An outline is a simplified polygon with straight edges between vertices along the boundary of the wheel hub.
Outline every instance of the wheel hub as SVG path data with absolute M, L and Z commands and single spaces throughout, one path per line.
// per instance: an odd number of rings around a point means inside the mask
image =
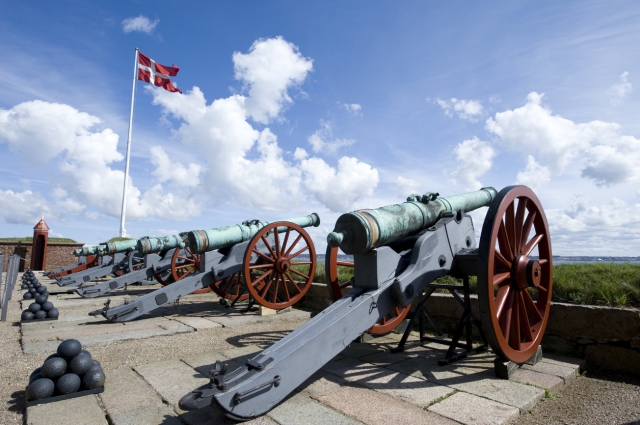
M 283 273 L 288 272 L 289 269 L 291 265 L 290 261 L 285 257 L 280 257 L 276 262 L 275 267 L 277 272 L 279 273 Z
M 522 290 L 531 287 L 537 288 L 541 284 L 542 273 L 541 266 L 538 260 L 534 260 L 524 255 L 518 255 L 515 260 L 511 275 L 512 282 L 515 282 L 516 286 Z

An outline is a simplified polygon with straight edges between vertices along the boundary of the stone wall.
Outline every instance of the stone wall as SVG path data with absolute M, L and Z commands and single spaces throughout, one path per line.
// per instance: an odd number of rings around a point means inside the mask
M 548 325 L 542 342 L 543 352 L 566 355 L 585 359 L 590 365 L 607 369 L 636 373 L 640 373 L 640 309 L 552 303 Z M 450 295 L 437 293 L 431 296 L 426 305 L 429 312 L 436 320 L 443 331 L 452 334 L 463 311 L 462 305 Z M 320 311 L 331 303 L 326 285 L 314 283 L 305 297 L 301 306 Z M 476 296 L 472 295 L 472 310 L 477 318 L 481 320 Z M 479 340 L 479 334 L 474 328 L 474 334 Z M 429 322 L 425 319 L 425 324 L 429 327 Z
M 73 263 L 77 263 L 77 258 L 71 254 L 71 251 L 84 245 L 83 243 L 48 243 L 47 248 L 47 256 L 46 269 L 49 270 L 61 267 Z M 0 250 L 5 256 L 4 264 L 2 270 L 6 272 L 8 265 L 8 257 L 12 254 L 17 254 L 24 259 L 20 263 L 20 272 L 28 269 L 31 263 L 31 254 L 32 244 L 21 242 L 0 242 Z

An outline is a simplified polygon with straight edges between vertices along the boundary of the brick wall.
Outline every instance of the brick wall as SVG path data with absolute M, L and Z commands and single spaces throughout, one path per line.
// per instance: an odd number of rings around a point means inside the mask
M 73 263 L 77 263 L 77 258 L 71 254 L 71 251 L 77 248 L 80 248 L 85 244 L 81 243 L 49 243 L 47 246 L 47 256 L 46 269 L 49 270 L 65 266 Z M 26 270 L 31 265 L 31 255 L 32 243 L 0 242 L 0 251 L 5 255 L 4 264 L 2 270 L 6 272 L 8 265 L 8 257 L 12 254 L 18 254 L 22 259 L 20 265 L 20 271 Z

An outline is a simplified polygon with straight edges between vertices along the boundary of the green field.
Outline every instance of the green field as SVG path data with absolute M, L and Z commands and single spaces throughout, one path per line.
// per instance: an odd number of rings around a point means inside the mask
M 554 266 L 553 289 L 553 301 L 580 304 L 615 306 L 640 307 L 640 264 L 592 263 L 594 264 L 562 264 Z M 315 282 L 325 283 L 324 263 L 318 263 L 316 272 Z M 353 268 L 339 267 L 340 281 L 347 281 L 353 274 Z M 439 279 L 439 283 L 456 283 L 457 280 L 449 276 Z M 477 281 L 473 276 L 470 280 L 471 291 L 476 293 Z

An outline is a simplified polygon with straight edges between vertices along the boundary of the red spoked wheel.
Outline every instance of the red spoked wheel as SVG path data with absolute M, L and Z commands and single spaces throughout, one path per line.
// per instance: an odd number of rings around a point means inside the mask
M 261 305 L 274 309 L 281 309 L 291 306 L 301 299 L 311 286 L 315 274 L 316 262 L 315 248 L 309 235 L 302 227 L 290 222 L 274 222 L 262 228 L 252 239 L 247 248 L 244 259 L 244 275 L 247 282 L 247 288 L 252 298 Z M 273 247 L 266 237 L 273 231 L 274 241 Z M 309 261 L 303 261 L 298 257 L 303 254 L 309 255 Z M 257 255 L 258 261 L 252 265 L 251 258 Z M 301 282 L 296 280 L 302 278 Z
M 340 279 L 338 271 L 338 266 L 349 267 L 354 267 L 354 262 L 338 261 L 339 247 L 329 247 L 328 245 L 325 258 L 325 273 L 328 284 L 328 289 L 334 302 L 342 297 L 342 289 L 352 287 L 352 279 L 347 280 Z M 410 311 L 411 305 L 404 307 L 397 307 L 389 314 L 378 321 L 374 326 L 367 330 L 367 333 L 374 335 L 382 335 L 390 332 L 402 323 Z
M 212 291 L 221 297 L 231 300 L 244 301 L 249 298 L 250 295 L 246 288 L 246 283 L 242 270 L 226 278 L 216 282 L 210 286 Z
M 200 255 L 192 252 L 187 246 L 183 249 L 176 249 L 172 257 L 171 272 L 171 277 L 174 283 L 194 274 L 199 273 L 200 269 Z M 206 287 L 194 291 L 193 294 L 199 294 L 211 291 L 211 288 Z
M 155 280 L 163 286 L 165 286 L 174 282 L 171 269 L 170 269 L 160 273 L 154 275 Z
M 484 331 L 493 350 L 500 357 L 521 364 L 533 356 L 541 342 L 547 324 L 552 294 L 552 255 L 550 235 L 546 218 L 540 202 L 532 190 L 524 186 L 511 186 L 502 189 L 490 206 L 482 228 L 479 251 L 478 295 Z

